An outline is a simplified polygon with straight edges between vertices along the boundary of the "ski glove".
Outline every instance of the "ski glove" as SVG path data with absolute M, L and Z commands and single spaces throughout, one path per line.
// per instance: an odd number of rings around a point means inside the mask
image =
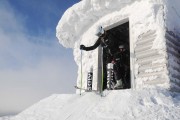
M 84 45 L 80 45 L 80 50 L 84 50 L 85 46 Z

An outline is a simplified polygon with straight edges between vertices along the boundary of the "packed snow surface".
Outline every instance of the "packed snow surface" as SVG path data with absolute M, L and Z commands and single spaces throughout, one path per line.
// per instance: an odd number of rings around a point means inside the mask
M 180 93 L 174 93 L 170 92 L 167 90 L 163 90 L 158 88 L 156 89 L 130 90 L 104 91 L 104 96 L 102 97 L 96 93 L 93 92 L 85 93 L 81 96 L 77 94 L 67 95 L 59 95 L 55 94 L 43 100 L 29 108 L 12 119 L 13 120 L 180 120 Z

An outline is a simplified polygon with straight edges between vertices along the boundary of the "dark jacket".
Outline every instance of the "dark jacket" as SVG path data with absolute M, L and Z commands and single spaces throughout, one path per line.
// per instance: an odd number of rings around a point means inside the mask
M 118 52 L 114 54 L 113 59 L 114 57 L 115 64 L 118 64 L 119 67 L 125 66 L 129 66 L 129 56 L 128 51 L 124 50 L 126 51 L 122 52 L 118 51 Z
M 101 46 L 101 47 L 105 48 L 107 53 L 112 54 L 110 55 L 116 54 L 114 53 L 118 50 L 118 46 L 119 42 L 114 36 L 110 34 L 106 34 L 105 36 L 100 36 L 97 41 L 96 41 L 94 45 L 87 47 L 82 48 L 87 51 L 93 50 L 96 49 L 100 44 Z

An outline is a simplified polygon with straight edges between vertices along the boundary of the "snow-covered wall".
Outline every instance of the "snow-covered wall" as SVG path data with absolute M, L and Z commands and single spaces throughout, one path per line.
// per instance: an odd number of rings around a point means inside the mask
M 77 82 L 77 86 L 80 86 L 81 74 L 81 52 L 79 48 L 80 44 L 85 44 L 83 45 L 89 46 L 93 45 L 97 39 L 97 36 L 95 36 L 95 31 L 97 26 L 101 25 L 107 30 L 123 23 L 129 21 L 130 26 L 130 37 L 131 71 L 132 87 L 137 88 L 147 87 L 152 84 L 163 84 L 165 83 L 164 87 L 169 87 L 169 80 L 167 68 L 166 40 L 165 35 L 166 28 L 172 28 L 172 24 L 175 23 L 173 19 L 165 23 L 165 19 L 171 19 L 170 15 L 165 15 L 172 13 L 168 11 L 169 6 L 174 0 L 170 2 L 169 0 L 83 0 L 70 8 L 65 12 L 58 24 L 57 29 L 57 36 L 61 44 L 66 47 L 73 48 L 74 50 L 74 56 L 75 60 L 79 67 L 78 74 Z M 94 81 L 93 88 L 97 90 L 98 77 L 99 65 L 99 56 L 100 49 L 95 49 L 97 50 L 87 52 L 85 51 L 82 52 L 83 79 L 83 88 L 85 88 L 87 79 L 87 73 L 91 66 L 93 66 L 94 74 L 93 79 Z M 147 52 L 141 53 L 146 50 Z M 136 51 L 140 51 L 139 53 Z M 178 18 L 178 16 L 175 17 Z
M 167 31 L 166 34 L 167 47 L 168 61 L 168 66 L 169 76 L 171 84 L 171 89 L 174 91 L 180 91 L 180 43 L 179 39 L 180 41 L 180 36 L 178 36 L 171 31 Z
M 166 12 L 165 17 L 166 33 L 165 38 L 166 36 L 166 42 L 168 58 L 168 68 L 171 85 L 171 88 L 176 91 L 180 91 L 180 21 L 180 1 L 178 0 L 174 0 L 170 1 L 166 0 Z

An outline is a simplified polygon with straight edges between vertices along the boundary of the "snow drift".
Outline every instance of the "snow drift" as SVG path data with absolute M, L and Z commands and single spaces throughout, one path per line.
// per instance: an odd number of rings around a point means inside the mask
M 134 91 L 132 90 L 110 91 L 104 91 L 105 97 L 100 96 L 95 93 L 85 93 L 81 96 L 76 94 L 70 95 L 59 95 L 55 94 L 43 100 L 42 100 L 10 120 L 179 120 L 180 118 L 180 93 L 174 93 L 164 90 L 158 88 L 156 89 L 147 89 Z

